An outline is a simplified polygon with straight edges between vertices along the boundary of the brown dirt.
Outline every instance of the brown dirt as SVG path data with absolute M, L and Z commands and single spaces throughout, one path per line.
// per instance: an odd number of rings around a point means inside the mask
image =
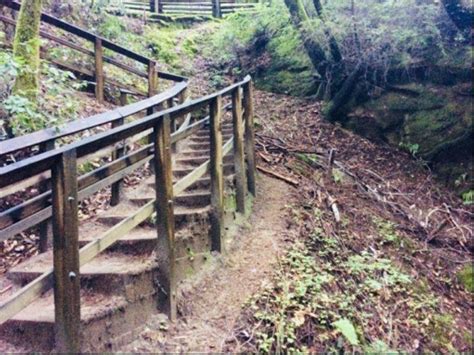
M 283 208 L 293 200 L 292 188 L 282 182 L 265 176 L 260 176 L 257 187 L 258 195 L 254 203 L 253 212 L 249 219 L 247 226 L 242 227 L 234 237 L 231 248 L 226 255 L 218 258 L 204 271 L 191 282 L 181 286 L 179 305 L 180 319 L 174 324 L 166 324 L 161 315 L 153 316 L 138 339 L 121 351 L 128 352 L 190 352 L 194 351 L 205 352 L 221 352 L 227 341 L 232 341 L 235 322 L 246 300 L 268 282 L 274 266 L 285 247 L 284 233 L 287 229 Z

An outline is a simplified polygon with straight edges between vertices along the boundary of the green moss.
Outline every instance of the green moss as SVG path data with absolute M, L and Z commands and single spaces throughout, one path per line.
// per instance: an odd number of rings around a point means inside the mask
M 39 91 L 40 47 L 39 30 L 40 24 L 41 4 L 41 0 L 24 0 L 20 10 L 14 42 L 14 56 L 16 60 L 24 64 L 18 76 L 17 76 L 13 90 L 15 94 L 23 96 L 33 101 L 35 101 Z
M 430 323 L 429 331 L 433 334 L 431 335 L 433 343 L 436 345 L 444 348 L 450 352 L 455 351 L 455 350 L 450 340 L 452 331 L 453 331 L 454 320 L 452 316 L 448 314 L 444 315 L 435 315 Z
M 468 292 L 474 293 L 474 266 L 472 265 L 466 265 L 462 270 L 458 272 L 457 277 L 458 275 L 458 279 Z

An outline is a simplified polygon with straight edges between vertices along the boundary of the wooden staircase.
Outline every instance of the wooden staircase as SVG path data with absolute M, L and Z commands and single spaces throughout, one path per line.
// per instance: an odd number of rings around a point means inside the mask
M 88 352 L 114 351 L 132 340 L 142 328 L 148 316 L 161 308 L 156 284 L 158 268 L 156 250 L 156 229 L 150 219 L 128 234 L 120 238 L 117 243 L 81 268 L 81 351 Z M 183 280 L 198 270 L 210 258 L 209 215 L 211 198 L 209 174 L 205 174 L 186 190 L 174 197 L 175 210 L 177 278 Z M 13 345 L 21 346 L 30 351 L 53 351 L 55 342 L 55 317 L 53 292 L 49 291 L 21 311 L 0 327 L 0 352 L 7 351 Z M 124 189 L 122 202 L 90 221 L 81 225 L 79 243 L 83 246 L 95 240 L 112 226 L 119 223 L 129 216 L 130 212 L 153 200 L 156 196 L 154 177 L 150 176 L 137 187 Z M 209 153 L 209 129 L 201 129 L 181 144 L 173 160 L 173 173 L 175 182 L 210 158 Z M 12 288 L 0 296 L 0 302 L 13 294 L 22 287 L 53 267 L 53 252 L 50 250 L 16 266 L 7 273 L 3 286 Z M 233 176 L 232 153 L 224 157 L 226 190 L 233 190 Z M 223 136 L 226 141 L 232 137 L 232 124 L 223 124 Z

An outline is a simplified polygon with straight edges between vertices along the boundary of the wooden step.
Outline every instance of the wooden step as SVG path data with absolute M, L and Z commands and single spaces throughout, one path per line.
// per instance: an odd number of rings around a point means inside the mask
M 95 292 L 89 289 L 82 289 L 81 294 L 81 352 L 103 352 L 117 351 L 123 345 L 133 341 L 143 328 L 146 319 L 152 314 L 157 314 L 157 298 L 155 293 L 144 293 L 138 296 L 132 301 L 123 296 L 119 296 Z M 0 326 L 0 337 L 8 339 L 9 343 L 28 347 L 36 352 L 52 352 L 54 344 L 54 300 L 52 291 L 49 291 L 20 312 L 11 319 Z

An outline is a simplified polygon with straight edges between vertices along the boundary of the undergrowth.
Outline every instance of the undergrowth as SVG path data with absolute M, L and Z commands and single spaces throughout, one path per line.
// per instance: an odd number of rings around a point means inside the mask
M 77 81 L 74 75 L 70 72 L 60 70 L 45 63 L 41 64 L 41 92 L 36 103 L 20 94 L 13 94 L 12 89 L 15 79 L 19 72 L 24 69 L 24 63 L 13 58 L 10 52 L 4 52 L 0 54 L 0 75 L 3 79 L 1 84 L 0 117 L 0 124 L 6 136 L 17 136 L 27 134 L 46 127 L 55 127 L 66 121 L 75 119 L 79 111 L 80 102 L 75 94 L 75 90 L 82 89 L 83 83 Z
M 412 244 L 405 241 L 394 223 L 375 216 L 373 220 L 374 243 L 363 243 L 344 226 L 333 235 L 328 235 L 325 226 L 333 216 L 306 202 L 288 209 L 294 226 L 300 226 L 300 236 L 293 241 L 291 249 L 282 257 L 274 274 L 273 283 L 251 298 L 245 308 L 238 334 L 240 344 L 246 350 L 268 353 L 332 352 L 351 351 L 373 353 L 394 353 L 412 351 L 456 351 L 451 341 L 455 329 L 455 318 L 445 310 L 440 299 L 422 276 L 416 275 L 395 256 L 413 248 Z

